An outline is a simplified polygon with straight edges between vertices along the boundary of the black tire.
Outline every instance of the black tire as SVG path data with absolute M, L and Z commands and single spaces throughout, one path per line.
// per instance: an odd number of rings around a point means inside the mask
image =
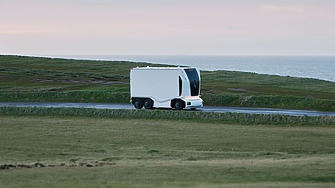
M 142 109 L 143 105 L 142 100 L 138 99 L 135 99 L 134 103 L 133 103 L 135 108 L 138 109 Z
M 177 110 L 182 110 L 183 108 L 183 102 L 180 100 L 176 100 L 174 104 L 174 108 Z
M 145 109 L 151 109 L 153 106 L 153 101 L 150 99 L 145 99 L 143 105 Z

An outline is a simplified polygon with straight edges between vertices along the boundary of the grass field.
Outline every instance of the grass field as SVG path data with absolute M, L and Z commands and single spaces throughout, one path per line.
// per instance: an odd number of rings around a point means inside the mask
M 29 116 L 15 116 L 1 115 L 0 120 L 1 129 L 0 136 L 0 167 L 4 168 L 6 163 L 9 169 L 0 169 L 0 187 L 335 187 L 335 129 L 331 127 L 291 127 L 259 125 L 252 126 L 232 125 L 217 123 L 204 123 L 164 120 L 104 118 Z
M 144 63 L 101 61 L 77 60 L 43 58 L 0 55 L 0 101 L 5 101 L 76 102 L 99 102 L 122 103 L 129 103 L 129 69 L 139 66 L 167 66 Z M 202 96 L 205 105 L 226 106 L 262 107 L 271 108 L 302 109 L 313 110 L 335 111 L 335 83 L 313 79 L 285 77 L 228 71 L 202 71 Z
M 330 116 L 320 117 L 223 113 L 207 113 L 169 110 L 115 110 L 60 108 L 28 108 L 0 107 L 0 187 L 125 187 L 248 187 L 252 188 L 279 187 L 335 187 L 335 119 Z M 0 56 L 0 101 L 98 102 L 129 103 L 129 69 L 138 66 L 164 66 L 143 63 L 73 60 L 10 56 Z M 311 109 L 335 111 L 335 83 L 312 79 L 295 78 L 226 71 L 202 72 L 202 97 L 206 105 L 241 106 L 301 109 Z

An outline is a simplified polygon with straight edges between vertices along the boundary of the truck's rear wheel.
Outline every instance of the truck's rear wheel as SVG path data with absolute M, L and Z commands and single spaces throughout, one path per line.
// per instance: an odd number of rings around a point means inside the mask
M 180 100 L 176 100 L 174 104 L 174 108 L 177 110 L 182 110 L 183 108 L 183 102 Z
M 138 99 L 137 98 L 134 102 L 134 107 L 137 109 L 141 109 L 143 106 L 142 100 Z
M 153 106 L 153 101 L 150 99 L 145 99 L 144 102 L 144 108 L 147 109 L 151 109 Z

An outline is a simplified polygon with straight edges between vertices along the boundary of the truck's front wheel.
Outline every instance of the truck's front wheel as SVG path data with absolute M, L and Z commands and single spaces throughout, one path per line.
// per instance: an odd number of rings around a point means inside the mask
M 137 109 L 141 109 L 143 106 L 142 100 L 138 99 L 135 99 L 134 103 L 134 107 Z
M 176 100 L 174 104 L 174 108 L 177 110 L 182 110 L 183 108 L 183 102 L 180 100 Z

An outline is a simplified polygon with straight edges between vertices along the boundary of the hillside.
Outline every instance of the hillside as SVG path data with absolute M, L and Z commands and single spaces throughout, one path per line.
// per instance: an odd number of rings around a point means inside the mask
M 155 64 L 131 62 L 105 61 L 79 60 L 16 56 L 0 55 L 0 101 L 31 101 L 66 102 L 94 102 L 129 103 L 129 69 L 138 66 L 167 66 Z M 335 111 L 335 83 L 315 79 L 287 77 L 249 73 L 230 71 L 202 71 L 202 96 L 205 105 L 226 106 L 264 107 L 273 108 L 302 109 Z

